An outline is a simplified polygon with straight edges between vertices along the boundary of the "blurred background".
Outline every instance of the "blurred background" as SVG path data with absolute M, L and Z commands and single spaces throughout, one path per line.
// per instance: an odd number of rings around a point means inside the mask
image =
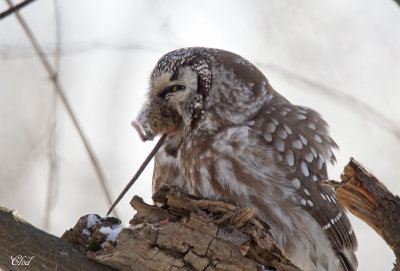
M 156 142 L 142 143 L 130 123 L 136 116 L 144 100 L 150 73 L 159 58 L 167 52 L 181 47 L 194 46 L 214 47 L 232 51 L 250 60 L 265 73 L 273 87 L 292 102 L 314 108 L 321 113 L 330 125 L 332 136 L 341 147 L 337 154 L 337 164 L 329 169 L 331 179 L 339 180 L 343 168 L 352 156 L 364 164 L 395 194 L 400 194 L 400 120 L 400 7 L 392 0 L 320 0 L 298 1 L 280 0 L 216 1 L 96 0 L 37 0 L 21 10 L 21 15 L 44 51 L 76 117 L 95 155 L 106 182 L 107 190 L 113 200 L 118 196 Z M 74 225 L 80 216 L 90 213 L 96 213 L 104 216 L 109 207 L 105 192 L 83 143 L 64 104 L 57 95 L 53 82 L 14 14 L 0 21 L 0 204 L 17 211 L 35 226 L 58 236 Z M 359 270 L 390 270 L 394 259 L 393 253 L 372 229 L 352 215 L 352 222 L 359 240 Z M 135 193 L 151 204 L 151 178 L 153 165 L 151 163 L 116 209 L 125 226 L 134 214 L 128 202 Z M 7 1 L 0 0 L 0 12 L 9 8 Z

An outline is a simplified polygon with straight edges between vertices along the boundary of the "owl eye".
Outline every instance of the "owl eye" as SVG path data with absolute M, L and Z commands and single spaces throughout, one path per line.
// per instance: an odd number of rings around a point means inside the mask
M 185 89 L 185 86 L 181 85 L 175 85 L 171 87 L 169 91 L 169 92 L 173 93 L 179 91 L 181 91 Z
M 185 88 L 185 86 L 183 85 L 173 85 L 168 87 L 162 92 L 160 96 L 163 98 L 165 98 L 168 94 L 175 93 L 179 91 L 183 91 Z

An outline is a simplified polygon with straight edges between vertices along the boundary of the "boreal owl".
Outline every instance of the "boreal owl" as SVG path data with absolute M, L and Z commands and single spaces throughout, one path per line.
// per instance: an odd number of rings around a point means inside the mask
M 357 262 L 354 252 L 357 246 L 356 238 L 344 209 L 337 200 L 333 189 L 321 185 L 321 181 L 327 179 L 326 163 L 336 161 L 331 149 L 338 147 L 328 134 L 328 125 L 317 112 L 307 107 L 294 105 L 273 89 L 262 72 L 248 61 L 240 56 L 224 50 L 194 47 L 176 50 L 166 54 L 158 62 L 151 75 L 148 99 L 134 124 L 143 140 L 152 140 L 156 135 L 167 134 L 166 140 L 155 156 L 153 179 L 153 193 L 164 183 L 176 185 L 194 195 L 211 199 L 231 202 L 242 207 L 256 208 L 258 217 L 272 226 L 270 232 L 274 240 L 288 255 L 292 262 L 304 270 L 348 271 L 357 269 Z

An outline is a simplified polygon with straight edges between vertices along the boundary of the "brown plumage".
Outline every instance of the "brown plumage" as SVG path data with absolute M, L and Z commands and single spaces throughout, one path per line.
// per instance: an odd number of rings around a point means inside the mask
M 358 244 L 344 209 L 337 201 L 333 190 L 320 184 L 327 176 L 326 163 L 336 161 L 332 151 L 337 145 L 329 136 L 326 122 L 312 109 L 292 104 L 273 89 L 263 74 L 252 64 L 238 55 L 222 50 L 206 48 L 185 48 L 168 53 L 159 60 L 151 76 L 148 100 L 141 112 L 136 123 L 144 140 L 150 140 L 160 134 L 167 134 L 167 139 L 156 155 L 153 177 L 153 192 L 164 183 L 175 184 L 197 196 L 232 202 L 240 206 L 256 208 L 258 216 L 271 225 L 271 236 L 288 254 L 292 261 L 304 270 L 356 270 L 357 263 L 354 253 Z

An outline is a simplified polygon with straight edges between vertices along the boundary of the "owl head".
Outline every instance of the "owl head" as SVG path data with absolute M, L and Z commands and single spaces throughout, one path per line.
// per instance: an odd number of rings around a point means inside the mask
M 217 131 L 221 125 L 230 125 L 241 124 L 249 119 L 269 100 L 276 96 L 263 74 L 253 65 L 242 57 L 227 51 L 216 49 L 195 47 L 176 50 L 166 54 L 158 62 L 151 75 L 148 99 L 133 125 L 137 130 L 143 140 L 151 140 L 159 134 L 166 134 L 170 137 L 182 138 L 190 132 L 203 131 L 210 133 Z

